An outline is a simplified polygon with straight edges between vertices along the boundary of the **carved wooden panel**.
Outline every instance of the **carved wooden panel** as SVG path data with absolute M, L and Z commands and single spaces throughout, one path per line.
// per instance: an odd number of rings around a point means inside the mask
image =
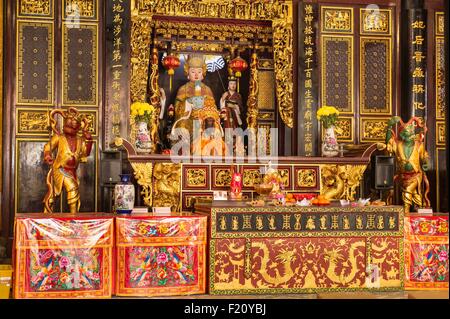
M 321 96 L 322 105 L 332 106 L 336 107 L 339 111 L 344 112 L 353 113 L 353 36 L 322 36 L 321 55 L 321 75 L 322 79 Z
M 377 141 L 381 142 L 385 141 L 387 127 L 387 123 L 390 118 L 360 118 L 360 138 L 361 142 L 377 142 Z
M 79 20 L 92 20 L 94 21 L 98 19 L 98 7 L 97 0 L 62 0 L 63 4 L 63 19 L 74 21 Z M 121 3 L 123 1 L 117 1 L 117 4 Z
M 183 189 L 209 189 L 209 166 L 205 165 L 183 165 Z
M 336 137 L 339 143 L 340 142 L 353 142 L 354 138 L 354 131 L 355 127 L 354 122 L 354 117 L 344 116 L 339 116 L 339 117 L 335 125 L 336 130 L 335 131 Z M 323 126 L 322 126 L 321 135 L 323 141 L 325 130 Z
M 97 92 L 98 80 L 98 73 L 97 66 L 98 62 L 97 51 L 98 44 L 97 33 L 98 29 L 97 24 L 80 24 L 79 28 L 70 28 L 67 23 L 63 23 L 63 86 L 63 105 L 86 106 L 97 106 L 98 100 Z
M 53 4 L 53 0 L 16 0 L 17 7 L 16 11 L 18 17 L 30 18 L 37 19 L 35 18 L 53 19 L 53 10 L 54 6 Z M 15 0 L 10 0 L 13 1 Z
M 22 108 L 16 108 L 16 135 L 44 135 L 44 136 L 49 134 L 48 127 L 49 122 L 48 115 L 50 110 L 44 109 Z
M 260 168 L 259 166 L 250 166 L 245 165 L 243 168 L 243 189 L 252 190 L 254 190 L 254 185 L 259 184 L 262 182 L 262 178 Z
M 53 69 L 53 22 L 32 22 L 17 20 L 17 50 L 16 55 L 17 81 L 16 85 L 17 95 L 16 93 L 17 104 L 25 105 L 30 104 L 34 105 L 38 104 L 53 105 Z
M 360 96 L 361 114 L 392 114 L 392 59 L 391 38 L 374 38 L 360 37 Z
M 346 33 L 353 33 L 353 8 L 347 7 L 335 7 L 321 6 L 321 32 Z
M 319 166 L 294 166 L 294 189 L 304 191 L 316 191 L 320 190 L 320 183 Z
M 212 189 L 228 189 L 230 188 L 231 178 L 232 176 L 231 171 L 231 167 L 229 166 L 211 166 Z
M 392 31 L 392 10 L 388 9 L 372 9 L 360 8 L 360 34 L 376 34 L 391 35 Z

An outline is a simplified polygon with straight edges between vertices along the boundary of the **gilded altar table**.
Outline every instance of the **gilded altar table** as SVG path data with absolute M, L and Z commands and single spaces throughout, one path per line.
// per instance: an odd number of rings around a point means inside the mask
M 285 207 L 275 206 L 251 207 L 242 201 L 214 201 L 210 204 L 199 203 L 194 206 L 196 213 L 205 214 L 210 217 L 209 240 L 209 259 L 210 269 L 209 286 L 211 294 L 256 294 L 279 293 L 309 293 L 329 291 L 375 290 L 400 290 L 403 286 L 404 265 L 403 258 L 403 208 L 398 206 L 343 207 L 335 203 L 326 207 Z
M 116 280 L 116 295 L 123 296 L 157 296 L 201 294 L 205 293 L 206 279 L 206 231 L 207 221 L 205 216 L 198 216 L 174 214 L 170 216 L 152 216 L 152 214 L 133 214 L 129 216 L 116 216 L 117 273 Z
M 411 290 L 418 289 L 448 289 L 449 279 L 449 271 L 448 252 L 449 248 L 448 225 L 448 214 L 421 215 L 417 214 L 411 214 L 405 217 L 405 260 L 406 264 L 405 275 L 405 289 Z
M 113 289 L 113 248 L 114 236 L 113 232 L 114 220 L 112 215 L 79 213 L 77 214 L 21 214 L 16 217 L 15 225 L 14 298 L 60 299 L 65 298 L 111 298 Z
M 232 171 L 242 171 L 243 177 L 243 199 L 250 199 L 254 191 L 254 185 L 261 183 L 261 168 L 271 163 L 275 165 L 284 187 L 287 192 L 306 192 L 321 193 L 328 199 L 344 199 L 353 200 L 359 198 L 358 189 L 370 160 L 370 156 L 376 150 L 376 144 L 358 146 L 347 150 L 346 156 L 329 158 L 323 157 L 276 156 L 252 157 L 222 157 L 218 156 L 200 157 L 156 154 L 146 155 L 138 155 L 133 146 L 127 140 L 121 140 L 123 146 L 126 150 L 128 159 L 131 164 L 136 181 L 141 187 L 141 194 L 146 206 L 170 206 L 173 211 L 184 211 L 191 210 L 195 199 L 212 199 L 214 190 L 229 190 L 231 181 Z

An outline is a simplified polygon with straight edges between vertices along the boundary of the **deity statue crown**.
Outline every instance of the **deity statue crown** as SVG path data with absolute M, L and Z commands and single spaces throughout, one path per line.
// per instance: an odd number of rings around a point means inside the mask
M 203 74 L 205 77 L 206 73 L 206 64 L 203 56 L 199 55 L 189 55 L 189 56 L 185 64 L 184 65 L 184 70 L 186 75 L 188 74 L 189 68 L 202 68 L 203 70 Z

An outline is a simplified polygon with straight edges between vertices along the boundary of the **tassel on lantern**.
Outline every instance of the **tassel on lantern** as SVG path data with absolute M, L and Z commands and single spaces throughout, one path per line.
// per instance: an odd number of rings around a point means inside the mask
M 163 58 L 162 63 L 162 64 L 167 71 L 168 74 L 170 79 L 170 83 L 169 88 L 170 86 L 170 92 L 172 89 L 172 79 L 175 72 L 175 69 L 179 67 L 180 65 L 180 61 L 178 57 L 172 54 L 170 54 Z

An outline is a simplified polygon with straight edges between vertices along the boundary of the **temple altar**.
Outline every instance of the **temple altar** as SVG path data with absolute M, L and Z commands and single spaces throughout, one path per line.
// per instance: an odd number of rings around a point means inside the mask
M 214 201 L 210 203 L 197 203 L 194 212 L 207 215 L 210 220 L 210 240 L 209 244 L 210 258 L 210 294 L 253 294 L 365 290 L 399 290 L 404 286 L 403 227 L 403 208 L 396 206 L 342 207 L 336 203 L 323 207 L 282 207 L 276 206 L 250 207 L 247 203 L 240 201 Z
M 224 295 L 307 294 L 311 296 L 331 292 L 379 293 L 421 290 L 448 290 L 448 226 L 450 151 L 448 74 L 449 14 L 446 0 L 52 0 L 0 0 L 0 177 L 0 271 L 14 269 L 10 284 L 0 275 L 0 293 L 12 287 L 11 296 L 18 299 L 145 297 L 188 295 Z
M 137 182 L 142 188 L 141 192 L 145 204 L 149 206 L 169 206 L 174 210 L 189 210 L 193 208 L 193 199 L 212 198 L 214 190 L 229 190 L 232 166 L 243 172 L 243 189 L 244 199 L 251 199 L 255 193 L 254 186 L 261 182 L 261 168 L 270 163 L 278 165 L 277 169 L 283 181 L 284 189 L 288 192 L 305 192 L 323 194 L 329 199 L 341 199 L 354 200 L 361 197 L 358 192 L 366 169 L 370 162 L 370 156 L 377 148 L 377 144 L 371 144 L 351 150 L 345 150 L 353 156 L 327 158 L 323 157 L 248 157 L 202 157 L 162 155 L 139 155 L 128 141 L 124 139 L 121 143 L 127 152 L 127 158 L 131 165 Z

